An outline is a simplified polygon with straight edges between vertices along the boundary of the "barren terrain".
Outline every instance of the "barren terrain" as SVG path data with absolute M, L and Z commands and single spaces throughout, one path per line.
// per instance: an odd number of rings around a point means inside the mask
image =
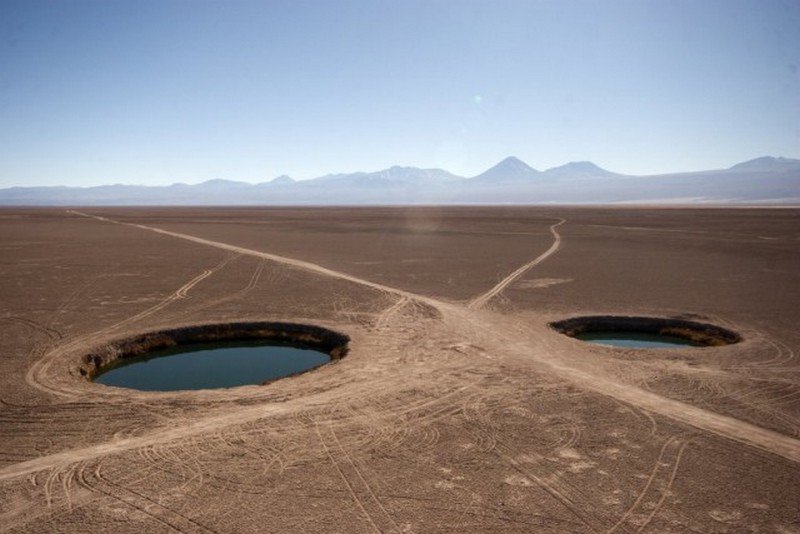
M 0 530 L 15 532 L 268 532 L 291 531 L 356 532 L 521 531 L 552 532 L 800 532 L 800 268 L 800 211 L 794 209 L 450 208 L 247 208 L 5 209 L 0 219 Z M 350 335 L 349 355 L 315 371 L 262 386 L 178 393 L 147 393 L 93 384 L 70 371 L 92 348 L 144 332 L 187 325 L 251 320 L 311 323 Z M 648 315 L 702 320 L 737 331 L 744 339 L 735 345 L 674 350 L 623 350 L 584 343 L 553 331 L 549 321 L 594 314 Z

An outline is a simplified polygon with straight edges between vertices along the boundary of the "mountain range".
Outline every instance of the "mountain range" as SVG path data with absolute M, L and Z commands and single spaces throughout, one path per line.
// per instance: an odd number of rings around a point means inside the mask
M 543 204 L 662 203 L 666 204 L 719 203 L 800 204 L 800 160 L 766 156 L 737 164 L 727 169 L 644 176 L 623 175 L 606 170 L 588 161 L 572 162 L 540 172 L 516 157 L 508 157 L 475 177 L 461 177 L 444 170 L 395 166 L 381 171 L 326 175 L 314 179 L 298 181 L 284 175 L 267 182 L 252 184 L 246 182 L 216 179 L 193 185 L 178 183 L 167 186 L 109 185 L 90 187 L 13 187 L 0 190 L 0 205 L 11 206 L 150 205 L 350 205 L 429 204 Z

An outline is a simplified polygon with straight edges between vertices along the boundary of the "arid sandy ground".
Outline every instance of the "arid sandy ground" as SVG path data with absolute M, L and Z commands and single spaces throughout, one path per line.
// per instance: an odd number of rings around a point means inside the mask
M 787 209 L 585 209 L 555 208 L 173 209 L 1 210 L 0 224 L 0 530 L 16 532 L 450 531 L 665 532 L 800 532 L 800 211 Z M 246 319 L 302 321 L 334 328 L 352 336 L 350 355 L 335 364 L 264 386 L 184 393 L 144 393 L 92 384 L 68 372 L 88 350 L 108 341 L 164 327 Z M 731 346 L 664 351 L 603 348 L 561 336 L 546 325 L 554 319 L 595 313 L 682 316 L 734 328 L 745 340 Z

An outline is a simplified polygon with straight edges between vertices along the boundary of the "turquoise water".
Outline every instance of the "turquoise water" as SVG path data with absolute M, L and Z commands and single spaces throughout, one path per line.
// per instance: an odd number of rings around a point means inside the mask
M 578 339 L 593 343 L 612 346 L 631 348 L 677 348 L 689 346 L 700 346 L 687 339 L 668 335 L 652 334 L 636 332 L 587 332 L 574 336 Z
M 311 349 L 272 344 L 255 344 L 251 343 L 213 343 L 189 345 L 149 353 L 146 357 L 119 360 L 118 364 L 96 376 L 95 382 L 109 386 L 123 387 L 146 391 L 169 391 L 220 388 L 257 384 L 306 371 L 329 362 L 331 358 L 328 354 Z

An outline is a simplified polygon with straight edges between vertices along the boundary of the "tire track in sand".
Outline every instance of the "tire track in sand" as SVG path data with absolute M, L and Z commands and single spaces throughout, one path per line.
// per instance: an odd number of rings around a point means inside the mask
M 212 268 L 204 270 L 161 301 L 149 308 L 137 314 L 108 327 L 104 331 L 113 330 L 145 318 L 156 313 L 176 301 L 190 298 L 188 292 L 199 283 L 220 270 L 237 257 L 237 255 L 229 255 Z
M 275 254 L 255 250 L 206 239 L 190 235 L 139 224 L 122 222 L 99 216 L 73 210 L 68 210 L 69 213 L 109 223 L 137 228 L 197 243 L 203 245 L 221 249 L 245 255 L 253 256 L 273 261 L 317 274 L 348 281 L 384 292 L 430 303 L 439 304 L 436 300 L 420 295 L 353 276 L 309 262 Z
M 333 426 L 328 425 L 328 430 L 336 449 L 340 452 L 344 461 L 335 459 L 337 455 L 333 455 L 333 448 L 328 446 L 322 438 L 322 434 L 319 431 L 319 425 L 315 423 L 315 429 L 325 449 L 327 454 L 350 489 L 352 489 L 351 493 L 361 505 L 364 510 L 369 502 L 373 512 L 368 514 L 371 523 L 377 526 L 380 532 L 390 531 L 403 532 L 399 526 L 372 489 L 364 474 L 342 444 L 335 432 Z M 355 486 L 361 486 L 362 492 L 368 495 L 367 499 L 357 498 L 355 494 Z M 356 476 L 345 477 L 345 471 L 352 471 Z M 377 525 L 379 518 L 383 526 Z
M 410 302 L 409 298 L 404 296 L 400 298 L 394 303 L 381 312 L 376 321 L 374 327 L 376 330 L 380 330 L 386 327 L 394 314 L 398 312 Z
M 607 530 L 607 534 L 611 534 L 628 523 L 640 533 L 652 520 L 660 509 L 668 496 L 676 475 L 684 451 L 691 440 L 674 435 L 667 439 L 660 450 L 650 474 L 644 486 L 633 503 L 620 517 L 613 527 Z M 664 477 L 660 488 L 656 487 L 651 491 L 659 474 Z M 641 514 L 648 514 L 643 519 L 633 517 L 637 510 L 641 510 Z M 657 501 L 656 496 L 652 493 L 660 493 Z M 650 500 L 646 500 L 648 496 L 652 496 Z
M 146 318 L 160 311 L 175 302 L 190 298 L 187 292 L 199 283 L 220 270 L 237 258 L 240 254 L 232 254 L 227 256 L 211 269 L 205 269 L 187 282 L 154 305 L 134 315 L 99 330 L 73 339 L 67 342 L 61 347 L 57 347 L 35 362 L 28 370 L 26 374 L 26 382 L 32 386 L 50 393 L 59 393 L 68 396 L 74 396 L 70 393 L 56 390 L 46 386 L 42 383 L 39 377 L 46 373 L 52 362 L 62 353 L 73 349 L 81 345 L 94 343 L 105 335 L 113 333 L 130 324 Z
M 288 413 L 289 407 L 273 405 L 267 406 L 256 405 L 235 411 L 200 418 L 186 425 L 168 427 L 136 437 L 117 439 L 82 448 L 51 454 L 8 466 L 0 470 L 0 481 L 6 480 L 61 466 L 126 452 L 140 448 L 187 438 L 198 434 L 217 433 L 220 429 L 261 419 L 269 416 Z
M 556 228 L 567 221 L 562 218 L 556 223 L 550 226 L 550 231 L 554 237 L 554 241 L 546 251 L 532 261 L 525 264 L 504 278 L 490 290 L 472 300 L 467 307 L 470 309 L 479 309 L 484 307 L 491 299 L 499 294 L 509 285 L 532 268 L 545 260 L 556 252 L 560 247 L 561 241 L 561 237 Z
M 353 486 L 350 480 L 344 473 L 339 462 L 337 462 L 329 447 L 326 443 L 319 429 L 319 425 L 315 423 L 314 428 L 321 444 L 326 454 L 340 476 L 353 500 L 361 511 L 363 515 L 375 531 L 379 533 L 384 532 L 376 522 L 375 518 L 368 511 L 364 502 L 360 499 Z

